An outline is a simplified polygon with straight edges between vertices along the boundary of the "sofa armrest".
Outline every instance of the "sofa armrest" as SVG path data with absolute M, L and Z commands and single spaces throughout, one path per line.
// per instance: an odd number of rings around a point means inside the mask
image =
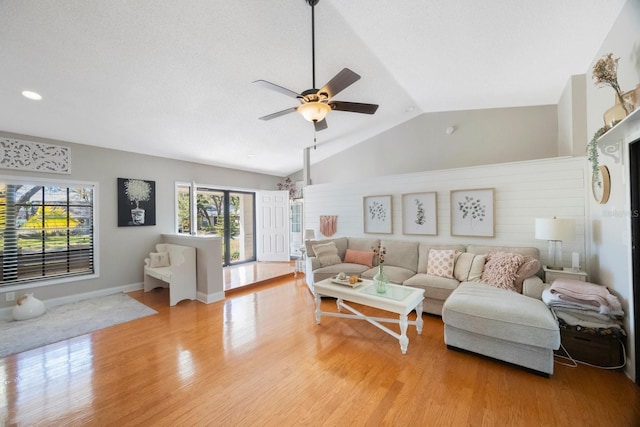
M 307 271 L 311 270 L 310 271 L 310 273 L 315 270 L 319 269 L 321 267 L 320 260 L 316 257 L 307 257 L 306 262 Z
M 531 277 L 526 279 L 523 282 L 522 294 L 527 296 L 541 300 L 543 291 L 549 287 L 550 285 L 544 283 L 540 277 L 536 276 Z

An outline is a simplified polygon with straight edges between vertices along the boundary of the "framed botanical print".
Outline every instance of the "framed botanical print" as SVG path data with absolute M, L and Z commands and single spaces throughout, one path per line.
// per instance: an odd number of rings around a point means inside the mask
M 450 191 L 451 233 L 452 236 L 467 236 L 494 237 L 494 188 L 485 188 L 483 189 L 455 190 Z
M 403 234 L 428 235 L 437 235 L 437 192 L 425 192 L 423 193 L 410 193 L 402 195 L 402 206 Z
M 364 232 L 369 233 L 392 234 L 392 195 L 381 195 L 379 196 L 367 196 L 363 198 L 363 210 Z

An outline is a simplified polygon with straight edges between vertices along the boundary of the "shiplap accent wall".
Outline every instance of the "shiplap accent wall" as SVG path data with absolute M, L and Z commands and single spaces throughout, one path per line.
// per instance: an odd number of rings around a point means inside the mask
M 582 265 L 586 259 L 585 248 L 586 189 L 587 163 L 584 157 L 570 157 L 539 160 L 397 175 L 307 186 L 304 190 L 304 206 L 305 228 L 314 229 L 317 237 L 322 238 L 319 229 L 319 215 L 338 215 L 337 233 L 333 237 L 376 237 L 400 240 L 451 243 L 520 246 L 534 246 L 540 249 L 543 264 L 547 263 L 548 246 L 546 241 L 535 240 L 535 218 L 544 217 L 573 218 L 576 222 L 576 237 L 574 242 L 563 242 L 563 265 L 569 267 L 571 263 L 571 252 L 579 252 Z M 495 188 L 495 238 L 450 236 L 450 191 L 456 189 Z M 402 194 L 437 191 L 438 236 L 402 235 Z M 365 234 L 363 226 L 363 197 L 373 195 L 392 195 L 393 234 Z

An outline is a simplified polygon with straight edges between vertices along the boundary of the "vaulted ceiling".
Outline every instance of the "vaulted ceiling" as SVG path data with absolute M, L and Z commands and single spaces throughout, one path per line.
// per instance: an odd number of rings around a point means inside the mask
M 298 104 L 296 100 L 251 83 L 261 78 L 298 92 L 311 88 L 311 9 L 305 0 L 0 0 L 0 130 L 282 176 L 302 169 L 303 149 L 314 144 L 314 127 L 296 112 L 267 122 L 257 118 Z M 321 0 L 315 8 L 316 28 L 316 82 L 319 87 L 346 66 L 363 77 L 335 99 L 380 104 L 375 116 L 335 111 L 327 115 L 328 129 L 317 133 L 317 150 L 312 151 L 312 162 L 318 161 L 425 112 L 556 104 L 570 76 L 589 72 L 588 67 L 623 6 L 625 0 L 402 0 Z M 20 93 L 24 90 L 37 91 L 44 98 L 39 101 L 26 100 Z

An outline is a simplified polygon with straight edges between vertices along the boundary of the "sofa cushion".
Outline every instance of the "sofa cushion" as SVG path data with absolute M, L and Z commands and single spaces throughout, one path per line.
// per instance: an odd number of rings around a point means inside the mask
M 470 281 L 480 281 L 485 264 L 486 259 L 485 255 L 478 255 L 473 253 L 463 252 L 457 258 L 454 269 L 454 278 L 461 282 Z
M 548 307 L 541 301 L 524 295 L 498 288 L 484 283 L 464 282 L 458 287 L 444 303 L 442 317 L 444 323 L 463 330 L 508 341 L 545 348 L 558 349 L 560 344 L 560 335 L 558 325 Z
M 347 249 L 346 252 L 344 262 L 347 263 L 361 264 L 371 268 L 373 267 L 373 261 L 374 253 L 371 251 L 362 251 L 351 249 Z
M 169 252 L 152 252 L 149 254 L 150 262 L 149 267 L 153 268 L 164 267 L 169 267 L 170 263 Z
M 338 250 L 334 242 L 329 242 L 327 243 L 313 245 L 313 251 L 316 256 L 319 260 L 322 267 L 343 263 L 341 259 L 338 255 Z
M 380 241 L 379 239 L 375 238 L 356 238 L 348 237 L 348 249 L 358 250 L 359 251 L 372 252 L 374 247 L 378 248 L 377 247 Z
M 313 247 L 315 245 L 327 243 L 331 242 L 335 243 L 338 250 L 338 255 L 343 261 L 346 250 L 348 246 L 348 240 L 345 236 L 341 238 L 330 239 L 316 240 L 309 240 L 305 242 L 306 252 L 309 255 L 314 254 Z
M 540 261 L 533 257 L 529 256 L 524 256 L 524 260 L 516 273 L 515 286 L 517 292 L 522 293 L 523 281 L 528 278 L 535 276 L 540 269 L 541 265 Z
M 347 275 L 361 275 L 363 272 L 368 270 L 368 267 L 360 264 L 346 263 L 342 263 L 336 264 L 330 266 L 322 267 L 313 270 L 313 276 L 314 282 L 318 282 L 322 280 L 330 278 L 335 277 L 338 273 L 343 272 Z
M 457 288 L 459 284 L 458 280 L 429 275 L 423 273 L 419 273 L 404 281 L 403 285 L 425 289 L 425 298 L 435 299 L 443 301 L 447 299 L 452 292 Z
M 397 284 L 401 284 L 405 281 L 416 274 L 411 270 L 402 267 L 398 267 L 393 265 L 387 265 L 387 262 L 385 260 L 384 267 L 384 271 L 385 275 L 389 278 L 390 283 Z M 379 272 L 379 267 L 375 267 L 367 270 L 362 273 L 361 277 L 368 279 L 372 279 Z
M 418 267 L 416 271 L 419 273 L 427 273 L 428 259 L 429 250 L 433 248 L 434 249 L 450 249 L 455 250 L 459 252 L 465 252 L 467 248 L 463 245 L 457 245 L 453 244 L 445 245 L 439 245 L 423 243 L 420 243 L 418 249 Z
M 387 265 L 401 267 L 411 271 L 415 274 L 418 264 L 418 243 L 414 242 L 390 240 L 382 240 L 380 245 L 386 248 L 385 263 L 385 270 Z
M 454 272 L 454 267 L 456 259 L 456 251 L 448 249 L 432 249 L 429 250 L 429 255 L 427 269 L 427 274 L 447 278 L 454 278 L 453 274 Z
M 504 289 L 509 290 L 516 291 L 515 284 L 516 276 L 518 269 L 524 260 L 523 256 L 519 254 L 498 251 L 500 252 L 490 252 L 487 256 L 486 264 L 481 277 L 482 282 Z

